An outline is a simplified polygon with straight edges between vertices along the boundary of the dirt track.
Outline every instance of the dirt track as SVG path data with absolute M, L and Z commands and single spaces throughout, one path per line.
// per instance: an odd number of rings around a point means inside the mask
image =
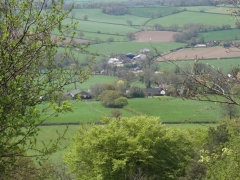
M 234 48 L 232 48 L 229 50 L 222 47 L 214 47 L 212 48 L 192 48 L 179 50 L 177 51 L 164 56 L 162 59 L 162 57 L 157 59 L 157 61 L 163 61 L 167 59 L 170 60 L 192 60 L 197 58 L 198 59 L 206 59 L 215 58 L 217 59 L 235 57 L 240 57 L 240 49 Z
M 172 42 L 173 40 L 172 36 L 175 34 L 176 34 L 176 32 L 166 31 L 141 31 L 143 32 L 136 33 L 135 36 L 136 42 L 150 42 L 148 41 L 155 42 Z

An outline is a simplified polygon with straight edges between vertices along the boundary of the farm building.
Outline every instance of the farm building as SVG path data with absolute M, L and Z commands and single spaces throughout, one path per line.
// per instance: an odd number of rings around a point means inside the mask
M 77 99 L 79 94 L 81 97 L 81 99 L 91 99 L 91 95 L 88 93 L 82 90 L 78 89 L 74 90 L 70 92 L 66 93 L 74 99 Z
M 136 56 L 132 59 L 137 60 L 145 60 L 146 59 L 146 55 L 144 54 L 140 54 Z
M 199 48 L 197 47 L 206 47 L 208 45 L 204 44 L 197 44 L 193 47 Z
M 140 50 L 141 55 L 142 54 L 146 54 L 150 52 L 150 50 L 145 48 L 144 48 Z
M 111 58 L 108 60 L 108 64 L 109 64 L 120 67 L 123 66 L 123 61 L 116 58 Z

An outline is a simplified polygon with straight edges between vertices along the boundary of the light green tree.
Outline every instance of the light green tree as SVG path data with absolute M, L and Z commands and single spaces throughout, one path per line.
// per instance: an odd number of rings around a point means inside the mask
M 128 179 L 132 179 L 140 174 L 142 178 L 153 179 L 175 179 L 183 174 L 185 167 L 192 155 L 192 144 L 187 132 L 171 128 L 167 128 L 160 123 L 157 117 L 138 116 L 138 117 L 114 119 L 106 118 L 103 121 L 105 126 L 93 125 L 87 126 L 83 125 L 73 139 L 72 145 L 65 155 L 65 160 L 68 165 L 71 172 L 76 174 L 77 179 L 100 179 L 108 180 L 112 179 L 117 180 Z
M 77 80 L 82 82 L 88 78 L 90 71 L 85 71 L 79 66 L 76 59 L 72 56 L 71 47 L 68 44 L 62 55 L 62 60 L 54 61 L 54 58 L 58 50 L 58 46 L 62 42 L 67 31 L 76 25 L 75 21 L 63 27 L 61 22 L 68 17 L 69 11 L 63 11 L 61 1 L 55 2 L 51 4 L 47 4 L 47 0 L 36 3 L 31 0 L 20 1 L 14 0 L 5 0 L 0 3 L 0 91 L 0 162 L 0 179 L 11 179 L 9 171 L 14 174 L 15 165 L 19 169 L 16 158 L 26 156 L 26 150 L 32 149 L 36 149 L 36 140 L 38 129 L 38 125 L 46 120 L 41 115 L 46 109 L 41 110 L 37 107 L 44 99 L 48 99 L 51 104 L 47 107 L 53 109 L 52 114 L 63 112 L 71 111 L 71 106 L 64 101 L 60 106 L 55 105 L 59 93 L 63 91 L 64 86 L 72 83 L 73 76 L 77 76 Z M 77 68 L 69 70 L 61 68 L 65 57 L 72 57 Z M 39 151 L 40 155 L 46 155 L 55 151 L 58 143 L 56 142 Z M 52 36 L 52 31 L 58 30 L 60 35 L 58 36 Z M 70 34 L 71 39 L 74 34 Z M 84 49 L 82 46 L 78 48 Z

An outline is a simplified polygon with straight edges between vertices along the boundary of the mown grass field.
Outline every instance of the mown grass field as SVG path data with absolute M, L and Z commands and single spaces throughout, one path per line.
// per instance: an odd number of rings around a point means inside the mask
M 177 123 L 198 122 L 213 122 L 217 121 L 222 120 L 220 112 L 221 109 L 219 105 L 214 103 L 208 102 L 203 102 L 178 98 L 174 98 L 165 96 L 167 97 L 144 98 L 128 99 L 128 107 L 121 109 L 119 109 L 124 117 L 129 117 L 141 114 L 149 116 L 155 116 L 159 117 L 162 122 L 173 122 Z M 102 117 L 111 115 L 112 108 L 107 108 L 103 107 L 99 101 L 82 101 L 72 100 L 68 102 L 74 106 L 74 111 L 70 113 L 62 114 L 56 117 L 52 117 L 48 118 L 46 122 L 56 123 L 81 122 L 98 122 Z M 47 106 L 47 104 L 43 104 L 38 107 L 40 109 Z M 51 113 L 53 111 L 49 111 L 47 114 Z
M 64 131 L 66 130 L 67 126 L 61 125 L 55 125 L 53 126 L 41 126 L 39 127 L 40 129 L 38 137 L 38 142 L 37 144 L 39 148 L 43 148 L 44 147 L 42 143 L 42 140 L 46 145 L 52 140 L 57 140 L 58 137 L 57 130 L 60 135 L 63 135 Z M 62 139 L 60 142 L 59 147 L 60 148 L 57 152 L 50 155 L 49 160 L 51 163 L 55 163 L 57 164 L 62 162 L 63 160 L 63 156 L 67 149 L 71 143 L 71 138 L 76 134 L 79 127 L 78 125 L 71 125 L 73 126 L 68 126 L 68 129 L 64 137 L 66 139 Z M 36 152 L 32 150 L 28 150 L 28 155 L 32 155 L 36 154 Z
M 152 26 L 157 23 L 158 23 L 165 27 L 169 27 L 173 24 L 178 24 L 180 28 L 181 27 L 185 24 L 198 23 L 200 23 L 204 25 L 216 25 L 221 26 L 224 24 L 228 24 L 232 26 L 230 27 L 235 27 L 235 22 L 232 18 L 232 17 L 228 15 L 216 14 L 205 13 L 195 12 L 184 11 L 184 12 L 179 13 L 172 15 L 152 20 L 147 23 L 148 26 Z
M 184 8 L 169 7 L 165 7 L 166 6 L 162 7 L 137 7 L 129 8 L 131 13 L 131 14 L 136 16 L 150 18 L 154 17 L 158 14 L 162 14 L 160 15 L 165 16 L 171 14 L 173 14 L 171 13 L 175 10 L 181 10 Z
M 205 42 L 207 42 L 213 40 L 217 40 L 215 41 L 222 40 L 240 40 L 240 29 L 230 29 L 232 30 L 228 30 L 214 31 L 202 33 L 199 33 L 198 37 L 199 36 L 204 37 Z
M 108 44 L 109 43 L 94 44 L 89 47 L 89 51 L 93 53 L 103 54 L 108 55 L 114 53 L 138 53 L 142 48 L 146 48 L 152 50 L 154 53 L 154 48 L 155 48 L 160 52 L 167 52 L 174 49 L 185 46 L 186 44 L 183 43 L 169 42 L 128 42 L 115 42 Z
M 226 73 L 231 73 L 231 70 L 233 66 L 240 66 L 240 58 L 231 58 L 229 59 L 213 59 L 209 60 L 209 59 L 204 60 L 200 60 L 198 61 L 206 64 L 208 64 L 207 63 L 212 66 L 213 66 L 216 71 L 219 67 L 222 72 L 228 74 Z M 158 62 L 159 66 L 161 70 L 165 69 L 169 69 L 170 71 L 174 71 L 176 67 L 172 63 L 166 62 Z M 181 61 L 177 62 L 178 65 L 183 68 L 190 65 L 191 66 L 196 61 L 192 60 L 187 60 L 185 61 Z
M 151 18 L 140 17 L 128 14 L 119 16 L 104 14 L 106 13 L 102 13 L 101 9 L 90 9 L 92 10 L 86 9 L 74 9 L 70 15 L 74 15 L 74 18 L 81 19 L 83 19 L 82 18 L 84 14 L 88 15 L 88 21 L 93 21 L 107 23 L 123 25 L 127 25 L 126 21 L 129 20 L 131 20 L 134 26 L 135 25 L 141 25 L 145 23 L 146 21 L 150 19 Z
M 207 102 L 202 102 L 190 100 L 184 100 L 180 98 L 162 97 L 158 98 L 152 98 L 134 99 L 130 99 L 129 102 L 129 107 L 142 113 L 147 115 L 156 116 L 160 117 L 160 120 L 164 122 L 188 122 L 199 121 L 197 122 L 206 121 L 217 121 L 221 119 L 220 116 L 220 110 L 219 105 L 213 103 Z
M 68 113 L 64 114 L 60 114 L 60 115 L 56 117 L 52 117 L 48 118 L 46 122 L 57 123 L 67 123 L 72 122 L 76 123 L 85 122 L 98 122 L 100 121 L 102 117 L 108 116 L 110 115 L 112 110 L 115 110 L 112 108 L 106 108 L 101 105 L 101 102 L 97 101 L 78 101 L 74 100 L 70 101 L 69 101 L 73 106 L 74 107 L 73 112 Z M 122 114 L 122 116 L 126 117 L 130 117 L 135 115 L 134 114 L 124 109 L 119 109 Z M 43 104 L 38 107 L 40 108 L 48 106 L 46 105 L 48 104 Z M 52 112 L 53 111 L 49 111 L 48 114 Z

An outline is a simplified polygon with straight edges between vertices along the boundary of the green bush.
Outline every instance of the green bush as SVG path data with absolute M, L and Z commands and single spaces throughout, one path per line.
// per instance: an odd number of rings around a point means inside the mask
M 131 88 L 129 94 L 131 98 L 141 98 L 145 97 L 145 94 L 141 88 L 134 86 L 132 87 Z
M 116 100 L 123 96 L 121 92 L 114 90 L 105 90 L 107 91 L 103 91 L 99 96 L 99 99 L 101 102 L 103 106 L 112 108 L 119 107 L 119 106 L 115 104 L 115 100 Z M 116 102 L 120 104 L 122 103 L 119 103 L 123 101 L 121 99 Z
M 119 98 L 114 100 L 115 107 L 121 108 L 127 105 L 128 103 L 127 98 L 123 97 L 121 97 Z
M 122 118 L 118 119 L 108 118 L 103 119 L 105 126 L 93 125 L 89 128 L 82 125 L 73 140 L 72 146 L 64 156 L 66 164 L 68 165 L 71 172 L 76 174 L 77 179 L 84 179 L 93 180 L 97 179 L 106 180 L 140 179 L 169 180 L 175 180 L 179 177 L 185 175 L 185 168 L 193 156 L 194 152 L 192 143 L 188 131 L 184 131 L 179 129 L 167 128 L 160 123 L 158 117 L 137 116 L 130 118 Z

